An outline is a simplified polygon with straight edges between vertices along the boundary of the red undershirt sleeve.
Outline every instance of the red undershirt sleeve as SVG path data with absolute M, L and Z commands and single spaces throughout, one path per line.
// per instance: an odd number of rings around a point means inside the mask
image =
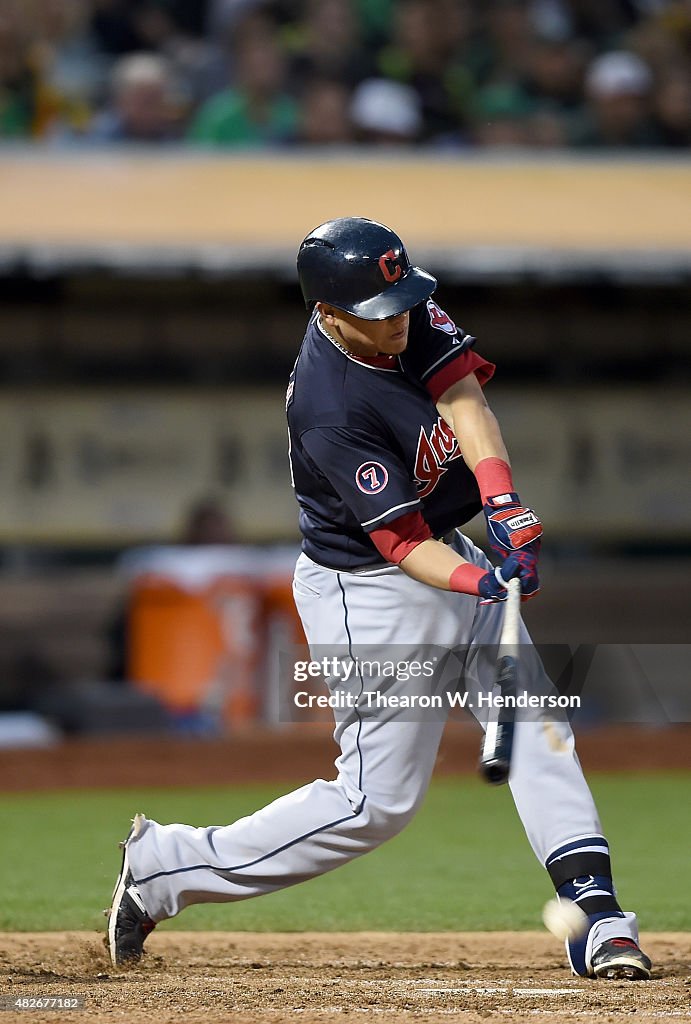
M 425 386 L 433 401 L 437 402 L 447 389 L 471 373 L 475 374 L 482 388 L 492 377 L 496 368 L 494 364 L 486 360 L 472 350 L 468 349 L 446 364 L 425 382 Z
M 399 517 L 388 523 L 384 526 L 370 532 L 369 536 L 382 556 L 389 562 L 398 564 L 416 547 L 425 540 L 432 538 L 432 534 L 420 511 L 416 510 Z

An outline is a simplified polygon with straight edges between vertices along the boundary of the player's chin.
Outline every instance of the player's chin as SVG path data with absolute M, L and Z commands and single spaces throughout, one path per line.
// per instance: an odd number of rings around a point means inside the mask
M 388 354 L 398 354 L 402 352 L 406 349 L 408 341 L 408 334 L 407 330 L 398 335 L 394 335 L 386 341 L 386 347 L 384 351 Z

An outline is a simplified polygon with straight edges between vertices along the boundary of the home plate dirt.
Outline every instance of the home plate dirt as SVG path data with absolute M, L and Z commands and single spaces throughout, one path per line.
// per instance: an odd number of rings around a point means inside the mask
M 283 934 L 175 932 L 161 929 L 150 937 L 144 962 L 130 970 L 111 968 L 99 935 L 81 932 L 0 934 L 0 1022 L 119 1021 L 135 1024 L 170 1024 L 174 1021 L 244 1024 L 318 1024 L 372 1019 L 392 1024 L 457 1020 L 469 1024 L 487 1020 L 583 1022 L 591 1020 L 611 1024 L 634 1020 L 691 1019 L 691 933 L 661 933 L 644 935 L 644 945 L 656 964 L 654 977 L 649 983 L 593 981 L 570 977 L 558 942 L 543 933 L 305 933 Z M 81 997 L 85 1010 L 13 1009 L 15 999 Z

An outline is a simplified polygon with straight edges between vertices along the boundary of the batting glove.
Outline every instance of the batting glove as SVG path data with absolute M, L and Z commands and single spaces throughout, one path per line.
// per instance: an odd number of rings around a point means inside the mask
M 488 498 L 482 509 L 486 520 L 489 545 L 492 551 L 503 560 L 510 553 L 533 546 L 542 535 L 542 524 L 533 510 L 525 507 L 521 504 L 517 493 L 513 492 Z M 538 549 L 533 548 L 536 555 Z
M 505 601 L 508 595 L 507 586 L 510 579 L 519 578 L 521 585 L 521 600 L 526 601 L 537 594 L 539 590 L 539 580 L 537 572 L 537 555 L 527 551 L 522 551 L 510 555 L 506 558 L 502 566 L 486 573 L 478 582 L 478 589 L 481 599 L 480 604 L 491 604 Z
M 501 571 L 505 574 L 505 567 L 508 560 L 507 555 L 515 557 L 520 567 L 522 600 L 526 601 L 537 594 L 540 588 L 537 567 L 537 562 L 540 550 L 542 531 L 542 524 L 534 511 L 522 505 L 517 493 L 512 492 L 488 498 L 482 509 L 486 517 L 489 546 L 496 555 L 504 561 Z

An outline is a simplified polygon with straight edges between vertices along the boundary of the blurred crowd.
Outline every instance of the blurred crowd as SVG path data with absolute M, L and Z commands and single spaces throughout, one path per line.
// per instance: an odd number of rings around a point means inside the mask
M 100 143 L 171 143 L 223 148 L 374 145 L 422 146 L 437 150 L 505 146 L 554 148 L 657 147 L 680 149 L 691 144 L 691 0 L 0 0 L 0 139 L 67 147 Z

